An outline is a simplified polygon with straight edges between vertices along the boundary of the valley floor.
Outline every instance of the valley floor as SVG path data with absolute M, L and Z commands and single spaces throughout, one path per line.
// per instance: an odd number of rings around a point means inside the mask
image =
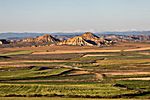
M 101 99 L 99 100 L 117 99 L 125 100 L 130 98 L 131 100 L 138 99 L 150 99 L 150 44 L 144 43 L 125 43 L 110 47 L 103 47 L 105 48 L 92 47 L 65 46 L 36 47 L 16 48 L 1 48 L 0 51 L 0 100 L 25 100 L 29 99 L 34 100 L 40 100 L 41 98 L 44 100 L 50 99 L 63 100 L 76 100 L 78 97 L 78 100 L 94 100 Z M 39 98 L 32 98 L 37 97 Z

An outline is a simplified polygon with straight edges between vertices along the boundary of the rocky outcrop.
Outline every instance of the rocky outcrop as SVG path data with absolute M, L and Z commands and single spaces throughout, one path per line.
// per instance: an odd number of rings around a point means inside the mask
M 20 47 L 31 46 L 36 46 L 34 47 L 41 46 L 57 45 L 67 45 L 82 46 L 99 46 L 97 47 L 105 46 L 109 46 L 113 44 L 113 41 L 104 39 L 105 38 L 100 38 L 92 33 L 91 32 L 87 32 L 83 34 L 82 35 L 73 37 L 66 40 L 61 41 L 48 34 L 42 35 L 44 36 L 39 36 L 35 38 L 28 38 L 17 41 L 12 45 L 16 45 Z
M 112 41 L 109 41 L 102 38 L 100 38 L 92 33 L 91 32 L 87 32 L 85 33 L 80 36 L 76 36 L 72 38 L 68 39 L 58 43 L 58 45 L 70 45 L 85 46 L 103 46 L 106 45 L 104 46 L 112 44 Z
M 51 44 L 59 42 L 59 40 L 48 34 L 45 34 L 45 35 L 34 38 L 27 38 L 22 40 L 22 42 L 28 42 L 33 43 L 31 42 L 36 43 L 53 43 Z
M 77 36 L 72 38 L 71 38 L 67 40 L 65 40 L 61 42 L 58 43 L 58 45 L 72 45 L 85 46 L 91 46 L 95 45 L 91 43 L 79 36 Z

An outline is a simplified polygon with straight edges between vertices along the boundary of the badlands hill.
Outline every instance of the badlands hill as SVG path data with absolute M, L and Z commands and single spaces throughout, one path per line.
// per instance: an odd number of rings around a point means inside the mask
M 28 47 L 35 46 L 42 46 L 57 45 L 67 45 L 82 46 L 99 46 L 97 47 L 105 46 L 109 46 L 115 43 L 114 42 L 114 41 L 110 39 L 102 38 L 99 37 L 90 32 L 87 32 L 83 34 L 78 36 L 75 36 L 66 40 L 59 41 L 61 40 L 57 39 L 54 37 L 48 34 L 42 35 L 44 36 L 39 36 L 35 38 L 27 38 L 19 40 L 14 41 L 7 45 L 0 45 L 3 47 L 25 47 L 30 46 Z
M 57 39 L 52 36 L 48 34 L 45 34 L 45 35 L 34 38 L 27 38 L 20 41 L 23 42 L 27 42 L 40 43 L 51 43 L 51 44 L 59 42 L 59 39 Z
M 92 33 L 91 32 L 87 32 L 79 36 L 76 36 L 72 38 L 70 38 L 66 40 L 59 42 L 58 45 L 69 45 L 84 46 L 105 46 L 103 45 L 107 46 L 113 44 L 113 41 L 104 39 L 105 38 L 100 38 Z

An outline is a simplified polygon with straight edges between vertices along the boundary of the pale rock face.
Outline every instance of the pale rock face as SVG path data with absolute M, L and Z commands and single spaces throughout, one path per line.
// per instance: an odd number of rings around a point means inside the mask
M 67 40 L 65 40 L 61 42 L 60 42 L 56 45 L 71 45 L 86 46 L 99 46 L 107 44 L 108 41 L 104 40 L 106 39 L 100 38 L 99 37 L 95 35 L 90 32 L 87 32 L 85 33 L 80 36 L 76 36 Z
M 33 42 L 34 40 L 34 38 L 26 38 L 28 39 L 23 39 L 22 42 Z
M 84 39 L 93 41 L 94 42 L 97 44 L 101 42 L 106 41 L 102 38 L 99 38 L 99 37 L 90 32 L 88 32 L 84 33 L 83 35 L 81 35 Z
M 68 40 L 61 41 L 57 39 L 50 35 L 46 34 L 45 35 L 34 38 L 30 38 L 24 39 L 20 42 L 31 43 L 32 43 L 45 44 L 43 43 L 58 45 L 67 45 L 82 46 L 99 46 L 99 47 L 104 45 L 107 46 L 111 44 L 110 41 L 108 41 L 102 38 L 99 38 L 99 37 L 95 35 L 90 32 L 87 32 L 85 33 L 80 36 L 76 36 L 72 38 L 66 39 Z
M 23 39 L 22 42 L 30 42 L 43 43 L 50 42 L 51 43 L 55 43 L 59 42 L 59 40 L 54 38 L 53 36 L 46 34 L 45 35 L 37 37 L 38 38 L 31 38 Z
M 58 43 L 58 45 L 73 45 L 86 46 L 92 46 L 93 44 L 88 43 L 86 40 L 79 36 L 78 36 L 71 38 L 62 42 Z
M 35 41 L 40 42 L 56 42 L 58 40 L 56 39 L 50 35 L 46 34 L 47 35 L 41 36 L 35 39 Z

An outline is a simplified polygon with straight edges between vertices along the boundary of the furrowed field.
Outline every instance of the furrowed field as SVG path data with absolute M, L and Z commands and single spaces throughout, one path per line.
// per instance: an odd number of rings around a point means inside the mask
M 52 54 L 47 51 L 50 54 L 41 54 L 43 53 L 37 54 L 44 51 L 28 50 L 22 50 L 6 50 L 6 52 L 0 52 L 0 100 L 26 100 L 29 98 L 32 100 L 40 100 L 40 98 L 46 100 L 50 98 L 55 100 L 77 100 L 75 99 L 82 100 L 113 99 L 123 99 L 121 100 L 130 99 L 150 99 L 150 50 L 136 51 L 132 51 L 122 50 L 115 52 L 88 52 L 72 53 Z M 32 98 L 37 97 L 39 98 Z

